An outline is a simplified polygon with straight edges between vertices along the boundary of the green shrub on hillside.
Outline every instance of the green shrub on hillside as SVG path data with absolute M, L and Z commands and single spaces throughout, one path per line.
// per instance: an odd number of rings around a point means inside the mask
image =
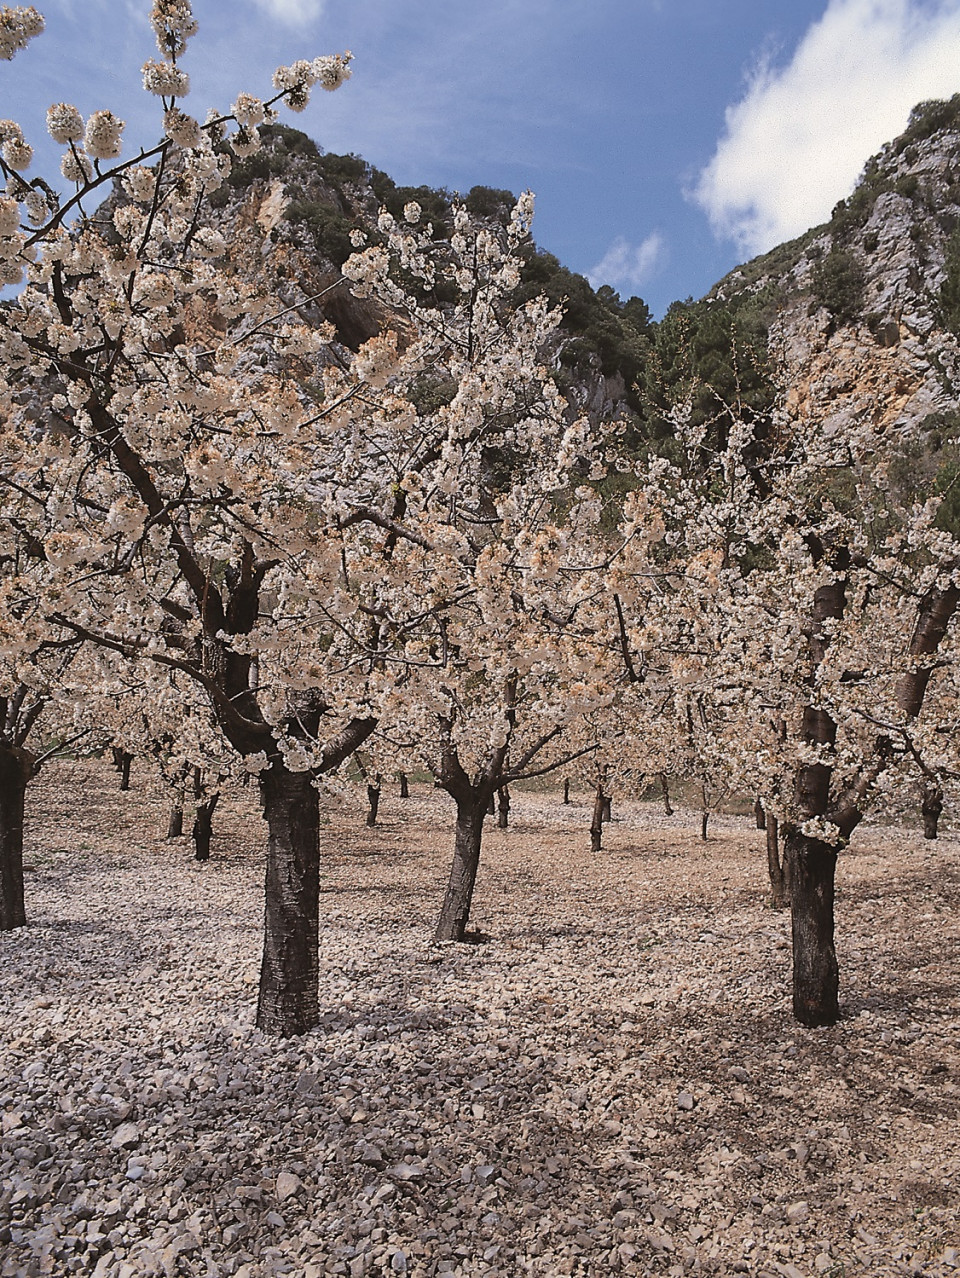
M 643 372 L 643 415 L 649 439 L 665 441 L 673 434 L 672 413 L 689 403 L 691 425 L 707 427 L 704 445 L 707 449 L 724 446 L 731 423 L 740 418 L 753 423 L 759 447 L 766 436 L 775 394 L 767 353 L 767 330 L 761 321 L 747 311 L 741 313 L 717 300 L 674 302 L 656 328 L 651 351 Z
M 862 315 L 864 306 L 865 282 L 863 269 L 858 260 L 852 253 L 835 245 L 813 269 L 812 288 L 815 303 L 828 311 L 834 324 L 857 321 Z

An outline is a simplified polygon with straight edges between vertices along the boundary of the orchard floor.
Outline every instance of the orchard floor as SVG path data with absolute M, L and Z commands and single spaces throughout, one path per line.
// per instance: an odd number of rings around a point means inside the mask
M 717 818 L 702 845 L 693 812 L 665 818 L 654 804 L 618 802 L 600 857 L 590 857 L 586 795 L 564 808 L 555 793 L 515 794 L 511 831 L 488 830 L 474 913 L 480 943 L 434 948 L 429 942 L 449 864 L 452 806 L 443 794 L 417 786 L 406 802 L 385 791 L 380 828 L 366 831 L 360 813 L 329 803 L 322 877 L 321 1026 L 302 1040 L 270 1041 L 252 1027 L 259 961 L 263 830 L 251 789 L 222 800 L 211 863 L 193 864 L 187 841 L 162 841 L 163 805 L 140 788 L 123 795 L 105 761 L 51 765 L 31 789 L 28 820 L 28 928 L 0 935 L 0 1275 L 150 1276 L 382 1275 L 748 1274 L 777 1276 L 960 1275 L 960 847 L 952 836 L 930 846 L 916 832 L 867 827 L 841 862 L 837 908 L 844 1019 L 832 1029 L 802 1030 L 789 1017 L 789 918 L 766 908 L 762 837 L 749 818 Z

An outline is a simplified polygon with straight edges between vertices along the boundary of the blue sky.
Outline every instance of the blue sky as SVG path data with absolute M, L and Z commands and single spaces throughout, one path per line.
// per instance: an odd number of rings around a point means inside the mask
M 628 296 L 639 293 L 659 315 L 672 299 L 699 295 L 735 264 L 825 219 L 879 145 L 902 129 L 914 102 L 960 91 L 960 0 L 193 0 L 200 29 L 184 60 L 193 84 L 184 106 L 203 118 L 209 105 L 227 109 L 239 89 L 266 96 L 276 64 L 350 48 L 355 56 L 353 80 L 335 94 L 317 92 L 304 114 L 283 116 L 330 151 L 356 152 L 404 184 L 441 186 L 465 192 L 476 183 L 537 193 L 536 239 L 571 268 Z M 149 0 L 35 0 L 48 29 L 11 63 L 0 64 L 0 116 L 18 118 L 38 153 L 32 174 L 58 172 L 57 148 L 45 141 L 44 112 L 52 101 L 74 102 L 84 112 L 107 106 L 127 120 L 125 154 L 157 133 L 157 100 L 140 89 L 140 66 L 156 52 L 148 22 Z

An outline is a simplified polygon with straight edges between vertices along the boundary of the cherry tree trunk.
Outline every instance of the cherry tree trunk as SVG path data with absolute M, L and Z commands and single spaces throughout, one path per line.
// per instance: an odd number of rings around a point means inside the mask
M 839 971 L 834 942 L 834 890 L 837 852 L 832 846 L 804 835 L 792 827 L 784 839 L 786 871 L 789 879 L 792 916 L 793 964 L 793 1013 L 800 1023 L 811 1027 L 833 1025 L 839 1018 Z
M 605 823 L 612 821 L 612 797 L 605 794 L 602 819 Z
M 570 783 L 569 779 L 565 779 L 563 785 L 563 804 L 567 806 L 570 802 Z
M 507 829 L 509 825 L 510 793 L 508 787 L 505 786 L 498 791 L 498 827 L 501 829 Z
M 487 810 L 487 799 L 474 796 L 457 800 L 457 814 L 453 865 L 438 923 L 434 935 L 436 941 L 463 941 L 472 901 L 480 858 L 483 825 Z
M 178 803 L 171 807 L 166 837 L 170 839 L 182 837 L 183 832 L 183 809 L 182 804 Z
M 192 834 L 195 847 L 195 858 L 199 863 L 209 860 L 213 827 L 212 822 L 213 816 L 219 797 L 218 792 L 205 802 L 198 803 Z
M 366 789 L 368 804 L 368 812 L 366 820 L 367 827 L 372 828 L 376 827 L 381 793 L 381 779 L 379 775 L 371 781 L 367 782 Z
M 708 794 L 706 784 L 701 784 L 701 797 L 702 801 L 701 810 L 701 826 L 700 833 L 701 841 L 706 842 L 708 837 L 708 827 L 710 812 L 708 800 Z
M 291 772 L 277 762 L 260 777 L 262 806 L 268 829 L 265 899 L 264 944 L 256 1024 L 261 1031 L 286 1037 L 304 1033 L 318 1022 L 319 845 L 319 797 L 308 773 Z
M 754 805 L 754 814 L 756 822 L 756 826 L 758 830 L 763 830 L 767 828 L 767 816 L 761 799 L 758 796 Z
M 131 753 L 124 751 L 121 756 L 120 767 L 121 777 L 120 790 L 124 792 L 129 791 L 130 785 L 130 774 L 133 757 Z
M 766 813 L 765 819 L 767 858 L 768 872 L 771 890 L 771 906 L 778 911 L 784 909 L 787 903 L 787 887 L 785 862 L 781 861 L 779 847 L 779 824 L 777 818 L 771 813 Z
M 0 747 L 0 931 L 11 930 L 26 925 L 23 866 L 23 831 L 26 788 L 32 773 L 33 757 L 26 751 L 18 748 Z
M 661 772 L 659 775 L 659 781 L 663 800 L 664 812 L 666 816 L 673 816 L 673 811 L 670 800 L 668 781 L 665 773 Z
M 921 804 L 921 810 L 924 838 L 930 840 L 936 840 L 938 836 L 938 829 L 939 821 L 943 808 L 943 796 L 941 788 L 934 782 L 924 787 Z
M 602 785 L 598 785 L 596 791 L 592 814 L 590 830 L 591 838 L 591 851 L 595 854 L 602 850 L 602 838 L 604 814 L 606 807 L 606 797 Z
M 405 799 L 409 798 L 409 793 L 408 778 L 406 772 L 400 772 L 399 777 L 399 796 L 401 799 Z

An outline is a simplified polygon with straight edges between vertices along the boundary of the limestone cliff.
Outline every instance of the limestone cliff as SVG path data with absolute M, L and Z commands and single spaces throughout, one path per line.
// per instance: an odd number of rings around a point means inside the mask
M 869 162 L 853 195 L 836 206 L 830 222 L 732 272 L 710 292 L 711 301 L 760 310 L 769 326 L 771 349 L 793 418 L 823 420 L 839 431 L 866 419 L 879 431 L 955 411 L 960 387 L 958 345 L 949 297 L 958 285 L 956 260 L 960 257 L 960 95 L 949 102 L 924 103 L 913 111 L 908 130 Z

